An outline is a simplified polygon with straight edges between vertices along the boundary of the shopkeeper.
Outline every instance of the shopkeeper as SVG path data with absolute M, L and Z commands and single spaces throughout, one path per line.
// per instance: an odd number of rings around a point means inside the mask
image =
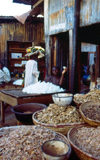
M 34 52 L 29 54 L 29 53 L 25 55 L 29 57 L 29 59 L 26 64 L 25 67 L 25 74 L 24 87 L 26 87 L 32 84 L 34 84 L 38 82 L 38 80 L 42 80 L 38 78 L 42 77 L 41 76 L 41 74 L 42 72 L 44 69 L 44 67 L 43 67 L 42 66 L 40 67 L 41 64 L 41 62 L 40 64 L 41 60 L 39 62 L 39 59 L 42 59 L 44 58 L 44 54 L 39 51 L 38 48 L 39 47 L 35 47 L 37 48 L 37 51 Z M 41 68 L 42 67 L 42 69 L 42 71 L 38 69 Z
M 58 86 L 64 87 L 65 76 L 64 78 L 64 76 L 68 69 L 66 68 L 68 67 L 64 67 L 62 72 L 60 75 L 60 71 L 59 67 L 55 66 L 52 67 L 52 72 L 51 76 L 47 76 L 45 79 L 46 82 L 50 82 L 56 85 L 60 85 Z
M 25 81 L 24 86 L 26 87 L 32 84 L 34 84 L 38 82 L 39 73 L 38 68 L 37 62 L 34 60 L 28 60 L 25 67 Z

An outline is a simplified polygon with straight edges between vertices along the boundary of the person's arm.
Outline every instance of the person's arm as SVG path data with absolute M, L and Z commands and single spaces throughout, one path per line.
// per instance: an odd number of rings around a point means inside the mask
M 36 71 L 32 73 L 35 77 L 39 77 L 40 72 L 38 71 Z
M 62 72 L 62 73 L 59 84 L 61 86 L 63 84 L 64 76 L 68 69 L 66 68 L 68 67 L 65 67 Z

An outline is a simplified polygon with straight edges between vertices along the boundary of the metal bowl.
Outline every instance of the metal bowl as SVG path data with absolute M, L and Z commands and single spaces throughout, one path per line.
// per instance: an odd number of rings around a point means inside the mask
M 73 99 L 73 94 L 69 93 L 60 93 L 56 94 L 53 94 L 52 97 L 54 103 L 60 106 L 65 106 L 70 105 Z
M 71 151 L 70 145 L 65 143 L 66 142 L 64 142 L 60 140 L 52 139 L 54 140 L 49 140 L 43 143 L 42 147 L 41 147 L 43 155 L 46 160 L 52 160 L 50 159 L 55 160 L 61 160 L 68 159 L 70 155 Z

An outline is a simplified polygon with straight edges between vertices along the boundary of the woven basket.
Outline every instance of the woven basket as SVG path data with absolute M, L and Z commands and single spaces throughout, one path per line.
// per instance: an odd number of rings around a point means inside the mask
M 85 109 L 86 109 L 90 106 L 95 105 L 99 105 L 100 107 L 100 102 L 95 102 L 89 101 L 91 102 L 86 102 L 80 105 L 79 110 L 80 113 L 85 122 L 92 126 L 100 126 L 100 121 L 94 120 L 89 118 L 84 115 L 84 113 Z
M 89 154 L 85 152 L 80 149 L 79 148 L 79 147 L 75 145 L 74 140 L 75 142 L 75 138 L 73 138 L 75 134 L 78 129 L 84 126 L 87 126 L 85 125 L 82 125 L 78 126 L 76 129 L 76 127 L 69 130 L 67 136 L 68 139 L 70 144 L 71 144 L 72 149 L 74 150 L 76 154 L 79 158 L 81 160 L 98 160 L 98 159 Z M 89 126 L 88 125 L 88 127 L 89 127 Z
M 43 126 L 47 128 L 51 129 L 56 132 L 58 132 L 64 135 L 67 135 L 68 131 L 72 128 L 76 126 L 76 127 L 80 125 L 80 124 L 84 124 L 84 122 L 74 123 L 60 124 L 55 125 L 51 124 L 42 123 L 38 121 L 35 117 L 36 117 L 36 113 L 37 114 L 42 111 L 37 111 L 33 114 L 32 119 L 34 124 L 37 125 Z
M 74 103 L 78 109 L 79 109 L 79 108 L 82 103 L 77 103 L 74 99 L 73 101 Z

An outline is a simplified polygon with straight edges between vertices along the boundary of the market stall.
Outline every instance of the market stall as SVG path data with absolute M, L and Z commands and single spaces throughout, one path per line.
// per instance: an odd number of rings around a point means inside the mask
M 53 94 L 30 94 L 24 93 L 23 94 L 22 89 L 10 89 L 12 90 L 8 89 L 10 90 L 0 90 L 0 94 L 1 108 L 1 119 L 4 124 L 5 120 L 5 103 L 10 104 L 8 105 L 14 106 L 19 104 L 30 103 L 34 102 L 34 103 L 38 102 L 39 103 L 47 104 L 52 103 L 52 97 L 51 95 Z

